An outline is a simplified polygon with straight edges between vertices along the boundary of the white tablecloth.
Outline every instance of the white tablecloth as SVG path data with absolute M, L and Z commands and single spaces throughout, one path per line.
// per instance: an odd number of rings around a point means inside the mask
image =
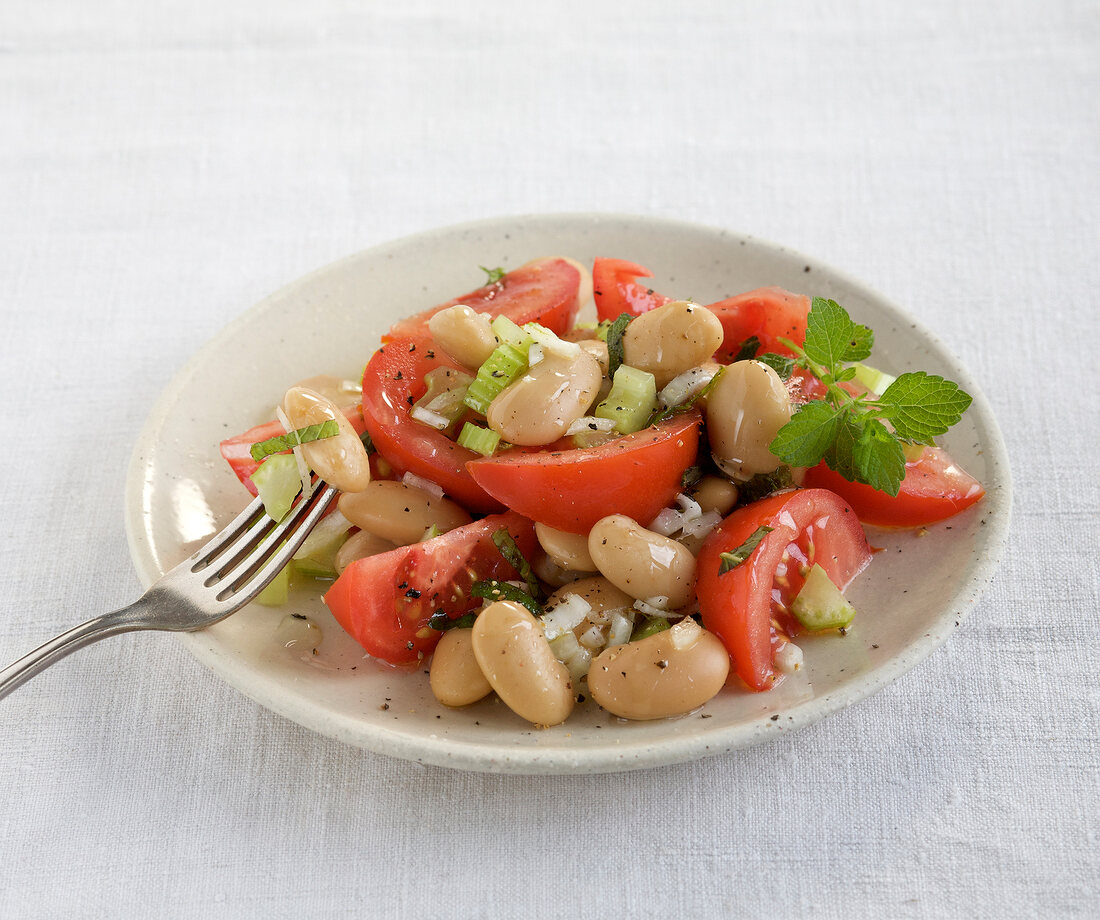
M 871 700 L 765 746 L 683 766 L 620 775 L 547 778 L 477 775 L 419 766 L 345 747 L 268 713 L 219 682 L 168 636 L 121 637 L 75 655 L 0 703 L 0 918 L 107 917 L 1004 917 L 1100 915 L 1098 540 L 1097 342 L 1100 11 L 1094 2 L 1023 0 L 822 3 L 654 2 L 403 3 L 8 0 L 0 8 L 0 425 L 9 476 L 0 496 L 0 663 L 93 613 L 125 604 L 138 591 L 124 539 L 121 494 L 130 448 L 157 395 L 193 351 L 262 295 L 343 254 L 419 229 L 502 213 L 599 210 L 678 216 L 783 241 L 849 271 L 917 312 L 983 380 L 1009 442 L 1018 486 L 1012 539 L 998 580 L 946 648 Z

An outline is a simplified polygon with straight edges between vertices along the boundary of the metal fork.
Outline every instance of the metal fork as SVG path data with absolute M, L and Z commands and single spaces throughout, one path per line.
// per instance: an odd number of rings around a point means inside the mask
M 267 515 L 258 497 L 226 527 L 190 557 L 160 578 L 134 603 L 74 627 L 0 671 L 0 699 L 49 666 L 78 649 L 110 636 L 137 630 L 192 631 L 202 629 L 231 615 L 257 596 L 287 564 L 339 493 L 332 487 L 315 480 L 319 487 L 308 500 L 301 501 L 277 524 Z

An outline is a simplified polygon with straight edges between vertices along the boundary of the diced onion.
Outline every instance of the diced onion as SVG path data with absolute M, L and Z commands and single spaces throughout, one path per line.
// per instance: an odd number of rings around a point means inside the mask
M 626 608 L 620 608 L 612 611 L 607 643 L 607 648 L 625 644 L 629 641 L 633 631 L 634 621 L 633 613 Z
M 545 355 L 545 350 L 543 346 L 536 342 L 529 347 L 528 352 L 528 366 L 531 367 L 536 365 L 544 359 Z
M 575 682 L 585 677 L 589 671 L 593 657 L 592 652 L 585 648 L 579 646 L 577 651 L 564 662 L 569 672 L 571 679 Z
M 569 425 L 566 431 L 566 435 L 572 435 L 587 431 L 594 431 L 609 432 L 615 429 L 615 423 L 614 419 L 604 418 L 593 416 L 584 416 L 577 419 Z
M 578 638 L 581 645 L 589 649 L 594 650 L 602 649 L 606 642 L 606 635 L 602 627 L 593 625 Z
M 572 631 L 570 630 L 549 641 L 551 649 L 556 657 L 564 663 L 581 649 L 581 647 Z
M 449 419 L 422 406 L 415 406 L 410 413 L 411 418 L 437 430 L 445 430 L 451 423 Z
M 792 674 L 801 669 L 804 658 L 802 648 L 790 642 L 786 642 L 778 648 L 775 654 L 776 667 L 783 673 Z
M 429 493 L 438 498 L 442 497 L 444 493 L 442 487 L 432 481 L 411 472 L 406 472 L 402 478 L 402 483 L 407 486 L 420 489 Z
M 669 637 L 675 649 L 682 650 L 689 648 L 699 639 L 703 631 L 697 622 L 692 617 L 686 617 L 669 629 Z
M 681 512 L 671 508 L 666 508 L 661 510 L 649 525 L 647 529 L 668 538 L 683 527 L 683 517 Z
M 313 495 L 313 488 L 309 468 L 304 458 L 300 444 L 295 444 L 292 450 L 302 483 L 302 502 L 307 501 Z M 284 427 L 287 433 L 295 430 L 281 406 L 276 405 L 275 413 L 278 420 Z
M 668 597 L 664 596 L 660 596 L 655 598 L 650 598 L 643 600 L 634 600 L 633 608 L 649 616 L 656 617 L 667 617 L 669 613 L 667 607 L 668 601 Z M 656 600 L 663 601 L 662 605 L 651 603 Z
M 662 407 L 678 406 L 685 402 L 704 388 L 716 374 L 720 368 L 716 363 L 697 366 L 681 373 L 666 385 L 658 394 L 658 399 Z
M 550 330 L 536 323 L 526 323 L 522 329 L 531 336 L 535 343 L 531 348 L 540 347 L 546 351 L 560 355 L 567 358 L 574 358 L 580 353 L 581 349 L 576 343 L 564 341 Z M 537 362 L 529 358 L 529 365 Z
M 691 521 L 683 525 L 682 532 L 683 536 L 688 537 L 700 537 L 708 535 L 722 520 L 721 515 L 715 511 L 710 511 Z
M 592 609 L 590 604 L 577 594 L 566 594 L 562 601 L 547 609 L 542 618 L 543 628 L 547 639 L 551 641 L 580 625 L 590 613 Z

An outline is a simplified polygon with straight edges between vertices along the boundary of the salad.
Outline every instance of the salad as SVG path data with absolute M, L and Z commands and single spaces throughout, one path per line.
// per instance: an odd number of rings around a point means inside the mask
M 288 579 L 314 579 L 335 619 L 371 656 L 393 666 L 428 667 L 432 693 L 445 706 L 467 706 L 495 692 L 518 716 L 542 727 L 561 723 L 586 696 L 622 719 L 656 719 L 688 713 L 721 692 L 766 691 L 802 665 L 800 634 L 845 631 L 857 613 L 842 593 L 873 559 L 863 525 L 918 528 L 958 513 L 982 499 L 984 489 L 933 442 L 965 412 L 971 398 L 952 382 L 916 370 L 893 377 L 869 364 L 875 336 L 834 301 L 766 287 L 707 305 L 670 298 L 643 284 L 650 271 L 620 259 L 596 259 L 591 270 L 570 259 L 545 257 L 510 272 L 488 268 L 484 286 L 391 326 L 367 362 L 360 383 L 319 376 L 289 389 L 272 421 L 221 443 L 222 454 L 276 520 L 313 487 L 310 470 L 342 492 L 337 511 L 325 518 L 260 600 L 285 603 Z M 320 632 L 309 620 L 292 614 L 279 626 L 282 638 L 307 644 Z M 577 320 L 592 300 L 596 322 Z

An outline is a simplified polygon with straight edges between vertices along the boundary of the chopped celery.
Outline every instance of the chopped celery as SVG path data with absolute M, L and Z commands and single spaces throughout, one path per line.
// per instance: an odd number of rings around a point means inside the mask
M 527 369 L 527 352 L 505 342 L 497 347 L 479 369 L 476 377 L 467 389 L 464 399 L 464 404 L 480 414 L 484 415 L 492 401 L 514 380 Z
M 881 396 L 885 391 L 897 378 L 868 365 L 858 363 L 853 365 L 855 372 L 855 380 L 861 383 L 876 395 Z
M 906 463 L 914 463 L 919 461 L 925 452 L 925 445 L 916 443 L 912 443 L 903 441 L 901 444 Z
M 807 630 L 816 631 L 846 627 L 852 622 L 856 612 L 820 565 L 814 563 L 801 589 L 791 604 L 790 611 Z
M 335 579 L 338 574 L 334 564 L 328 564 L 323 560 L 312 557 L 292 560 L 292 565 L 295 573 L 312 578 Z
M 254 471 L 251 478 L 269 516 L 277 521 L 281 520 L 290 509 L 295 497 L 301 489 L 301 479 L 297 462 L 292 454 L 279 454 L 269 457 Z
M 594 414 L 598 417 L 613 420 L 618 431 L 622 434 L 629 434 L 642 429 L 657 406 L 655 378 L 653 374 L 623 364 L 616 370 L 611 390 L 605 400 L 599 404 Z
M 264 606 L 282 606 L 288 601 L 289 589 L 290 567 L 286 565 L 260 593 L 254 601 Z
M 532 337 L 522 328 L 505 316 L 501 315 L 494 318 L 490 324 L 491 329 L 498 340 L 502 344 L 508 344 L 522 351 L 526 351 L 532 342 Z
M 485 456 L 491 456 L 495 451 L 501 439 L 498 433 L 470 422 L 466 422 L 459 435 L 457 443 L 461 446 L 479 453 Z
M 631 634 L 630 641 L 637 641 L 666 630 L 670 629 L 670 624 L 667 618 L 661 617 L 648 617 L 644 623 L 638 625 Z

